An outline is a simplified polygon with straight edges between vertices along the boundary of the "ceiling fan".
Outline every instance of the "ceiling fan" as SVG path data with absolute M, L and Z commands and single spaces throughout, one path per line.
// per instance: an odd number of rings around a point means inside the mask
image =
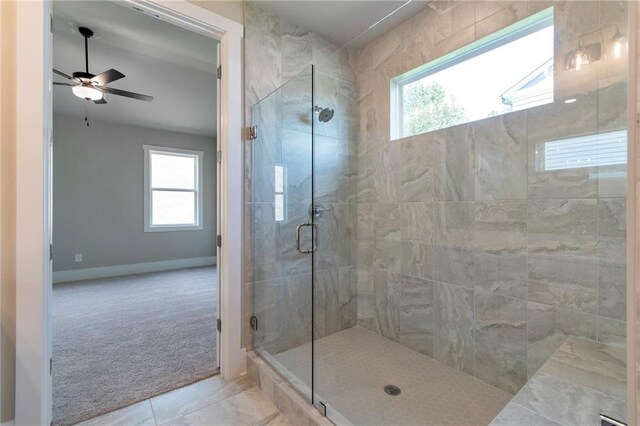
M 78 30 L 85 40 L 85 72 L 80 71 L 74 72 L 71 76 L 53 68 L 53 72 L 71 81 L 73 83 L 66 83 L 54 82 L 53 85 L 70 86 L 75 96 L 87 100 L 92 101 L 96 104 L 107 104 L 103 94 L 111 94 L 149 102 L 153 100 L 152 96 L 112 88 L 105 86 L 109 83 L 125 77 L 126 76 L 113 68 L 96 75 L 89 73 L 88 50 L 88 39 L 94 35 L 93 31 L 85 27 L 79 27 Z

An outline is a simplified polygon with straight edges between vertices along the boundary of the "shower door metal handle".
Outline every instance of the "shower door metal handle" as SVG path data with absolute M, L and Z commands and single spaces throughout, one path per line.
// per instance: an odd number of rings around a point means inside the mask
M 316 224 L 312 223 L 301 223 L 296 228 L 296 247 L 299 253 L 304 254 L 309 254 L 315 252 L 317 248 L 316 241 L 317 229 Z M 310 249 L 301 249 L 301 230 L 305 227 L 312 227 L 312 233 L 313 247 Z

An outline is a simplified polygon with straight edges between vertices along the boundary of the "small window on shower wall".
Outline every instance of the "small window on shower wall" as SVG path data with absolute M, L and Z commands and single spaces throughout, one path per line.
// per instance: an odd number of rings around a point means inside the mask
M 285 184 L 285 165 L 276 165 L 274 168 L 275 194 L 274 207 L 275 221 L 280 222 L 285 221 L 285 196 L 284 192 Z
M 553 102 L 553 65 L 554 49 L 553 8 L 549 8 L 530 17 L 391 80 L 391 132 L 393 140 L 419 134 Z

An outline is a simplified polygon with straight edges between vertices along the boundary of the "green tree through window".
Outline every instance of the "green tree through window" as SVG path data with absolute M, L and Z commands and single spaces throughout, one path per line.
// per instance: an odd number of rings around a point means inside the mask
M 403 100 L 403 109 L 404 113 L 403 117 L 404 133 L 406 136 L 418 134 L 438 129 L 454 126 L 468 121 L 463 107 L 459 105 L 454 95 L 447 93 L 443 87 L 438 82 L 428 83 L 418 81 L 404 87 Z

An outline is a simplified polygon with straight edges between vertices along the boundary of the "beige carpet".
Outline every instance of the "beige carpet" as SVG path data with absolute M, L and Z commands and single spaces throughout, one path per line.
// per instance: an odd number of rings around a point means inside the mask
M 217 372 L 215 320 L 216 316 L 217 285 L 214 266 L 54 285 L 53 298 L 54 335 L 53 342 L 53 416 L 55 425 L 68 425 L 93 417 L 211 376 Z

